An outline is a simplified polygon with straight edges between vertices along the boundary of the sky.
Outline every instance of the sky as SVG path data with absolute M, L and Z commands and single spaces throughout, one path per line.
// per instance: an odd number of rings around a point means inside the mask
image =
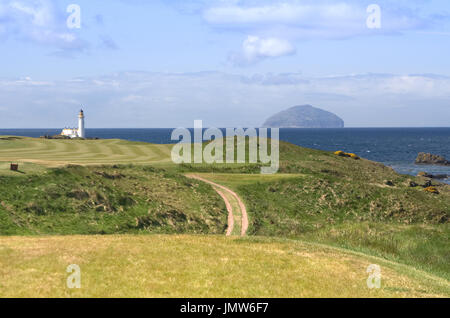
M 448 127 L 450 122 L 450 5 L 449 0 L 374 0 L 366 1 L 344 0 L 151 0 L 0 0 L 0 128 L 57 128 L 76 125 L 79 108 L 85 109 L 87 128 L 139 128 L 192 127 L 194 120 L 202 119 L 205 126 L 228 127 L 257 127 L 273 114 L 296 105 L 309 104 L 335 113 L 344 119 L 347 127 Z

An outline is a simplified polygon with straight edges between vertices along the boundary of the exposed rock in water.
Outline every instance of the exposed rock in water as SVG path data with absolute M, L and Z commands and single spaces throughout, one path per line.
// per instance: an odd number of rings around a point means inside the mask
M 445 179 L 449 178 L 449 175 L 444 174 L 434 175 L 430 174 L 426 172 L 419 172 L 417 176 L 420 177 L 436 179 Z
M 446 165 L 444 166 L 450 165 L 450 161 L 446 160 L 443 156 L 431 154 L 429 153 L 425 153 L 421 152 L 423 153 L 419 153 L 417 158 L 415 162 L 417 164 L 421 164 L 440 165 Z
M 295 106 L 289 109 L 276 114 L 268 119 L 263 125 L 263 127 L 276 128 L 344 128 L 344 121 L 336 115 L 330 112 L 308 105 L 304 105 L 302 106 Z

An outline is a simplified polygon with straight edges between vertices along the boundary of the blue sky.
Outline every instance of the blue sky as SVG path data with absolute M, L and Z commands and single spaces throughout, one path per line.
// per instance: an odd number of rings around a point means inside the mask
M 152 0 L 89 0 L 0 0 L 0 128 L 31 127 L 59 127 L 74 124 L 80 105 L 85 108 L 88 127 L 163 127 L 192 126 L 194 119 L 203 119 L 206 126 L 257 126 L 274 113 L 295 105 L 311 104 L 334 112 L 343 117 L 349 127 L 424 126 L 448 126 L 450 120 L 450 4 L 445 0 L 354 1 L 264 0 Z M 66 11 L 68 4 L 78 4 L 81 10 L 81 29 L 68 29 L 66 21 L 70 14 Z M 367 6 L 377 4 L 381 9 L 381 28 L 371 29 L 367 27 Z

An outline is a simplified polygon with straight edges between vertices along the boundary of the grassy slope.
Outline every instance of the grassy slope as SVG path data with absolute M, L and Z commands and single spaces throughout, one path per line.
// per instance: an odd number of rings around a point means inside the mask
M 226 227 L 226 207 L 216 192 L 207 185 L 157 168 L 137 166 L 91 167 L 72 166 L 67 168 L 56 168 L 37 175 L 20 174 L 16 176 L 0 176 L 0 235 L 58 234 L 100 234 L 125 233 L 223 233 Z
M 196 297 L 441 297 L 450 295 L 450 288 L 446 281 L 409 268 L 364 255 L 359 255 L 333 248 L 277 239 L 258 238 L 236 239 L 219 236 L 158 236 L 125 236 L 44 237 L 34 238 L 18 237 L 0 238 L 0 297 Z M 373 263 L 381 265 L 382 288 L 373 290 L 366 287 L 367 267 Z M 81 289 L 70 290 L 66 288 L 67 273 L 65 268 L 70 264 L 78 264 L 81 269 Z
M 281 143 L 281 173 L 273 176 L 209 173 L 202 176 L 233 188 L 242 196 L 249 210 L 250 224 L 250 234 L 259 235 L 297 238 L 349 248 L 406 263 L 450 279 L 450 255 L 448 248 L 450 241 L 450 187 L 446 185 L 438 185 L 439 195 L 426 193 L 422 187 L 410 188 L 409 181 L 424 185 L 425 179 L 399 175 L 392 170 L 380 164 L 365 160 L 356 161 L 349 158 L 342 158 L 326 152 L 302 148 L 286 143 Z M 393 182 L 394 186 L 388 186 L 384 183 L 389 180 Z
M 129 168 L 129 174 L 138 174 L 137 183 L 149 182 L 151 188 L 158 188 L 159 184 L 169 182 L 171 186 L 154 194 L 155 202 L 161 202 L 163 210 L 172 205 L 171 199 L 178 198 L 178 190 L 182 189 L 179 203 L 175 210 L 196 215 L 209 213 L 209 208 L 218 197 L 209 187 L 203 187 L 204 198 L 190 197 L 194 189 L 183 185 L 186 180 L 179 174 L 192 171 L 215 172 L 207 177 L 233 188 L 243 197 L 250 214 L 250 234 L 298 238 L 352 249 L 409 264 L 450 280 L 450 257 L 448 250 L 450 231 L 448 222 L 449 218 L 450 195 L 448 186 L 439 186 L 440 195 L 426 194 L 422 188 L 411 188 L 407 185 L 411 180 L 423 185 L 425 180 L 397 174 L 391 169 L 370 161 L 341 158 L 326 152 L 302 148 L 281 142 L 281 161 L 280 174 L 273 176 L 259 176 L 259 165 L 191 165 L 173 166 L 168 158 L 169 146 L 165 146 L 165 154 L 153 161 L 145 156 L 135 160 L 138 151 L 134 147 L 150 152 L 154 145 L 113 141 L 55 141 L 48 145 L 46 140 L 24 139 L 12 141 L 0 141 L 0 161 L 12 156 L 50 165 L 62 159 L 79 163 L 101 163 L 109 164 L 128 160 L 138 163 L 150 163 L 165 167 L 166 172 L 160 171 L 148 181 L 149 176 L 143 177 L 140 168 Z M 115 211 L 108 213 L 95 211 L 98 206 L 88 206 L 85 213 L 77 213 L 79 207 L 86 206 L 73 199 L 65 199 L 73 187 L 70 183 L 58 190 L 61 197 L 48 205 L 48 215 L 37 215 L 26 210 L 28 203 L 47 197 L 45 186 L 60 184 L 63 179 L 49 179 L 40 165 L 26 164 L 24 173 L 12 179 L 0 178 L 3 183 L 3 191 L 10 192 L 7 204 L 18 202 L 19 218 L 24 224 L 17 226 L 16 209 L 10 209 L 0 206 L 0 212 L 3 216 L 2 229 L 15 229 L 3 234 L 64 233 L 110 233 L 139 232 L 139 229 L 122 226 L 136 224 L 136 217 L 148 214 L 148 204 L 141 202 L 136 205 L 140 208 L 126 207 L 123 213 Z M 164 233 L 182 230 L 191 233 L 196 231 L 218 233 L 225 228 L 225 207 L 220 204 L 223 220 L 215 227 L 185 227 L 181 221 L 178 225 L 147 222 L 142 232 Z M 95 174 L 95 168 L 88 168 L 89 173 L 94 175 L 95 185 L 89 190 L 94 194 L 105 181 L 108 191 L 117 192 L 111 194 L 110 205 L 116 207 L 116 198 L 129 191 L 132 181 L 116 180 L 120 185 L 111 186 L 111 181 Z M 33 193 L 34 197 L 23 197 L 34 184 L 43 184 Z M 43 179 L 27 184 L 28 175 L 41 174 Z M 67 207 L 67 202 L 71 203 L 74 210 L 66 215 L 56 213 Z M 118 144 L 123 147 L 119 156 L 110 157 L 102 152 L 116 153 Z M 24 143 L 40 144 L 32 151 L 26 149 Z M 386 186 L 385 180 L 391 180 L 395 186 Z M 77 187 L 86 187 L 85 183 L 78 180 Z M 82 156 L 73 149 L 85 149 Z M 199 199 L 204 208 L 195 207 Z M 180 207 L 183 200 L 189 202 L 185 207 Z M 142 191 L 138 194 L 144 197 L 148 194 Z M 163 212 L 159 220 L 167 218 Z M 22 183 L 12 187 L 11 182 Z M 68 216 L 73 220 L 67 225 Z M 18 196 L 17 189 L 23 189 Z

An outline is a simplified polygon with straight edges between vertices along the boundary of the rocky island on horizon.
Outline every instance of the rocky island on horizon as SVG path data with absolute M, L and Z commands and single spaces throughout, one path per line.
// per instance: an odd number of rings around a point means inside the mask
M 314 107 L 310 105 L 304 105 L 300 106 L 295 106 L 274 115 L 266 120 L 262 127 L 279 128 L 344 128 L 345 124 L 343 119 L 332 113 L 319 108 Z

